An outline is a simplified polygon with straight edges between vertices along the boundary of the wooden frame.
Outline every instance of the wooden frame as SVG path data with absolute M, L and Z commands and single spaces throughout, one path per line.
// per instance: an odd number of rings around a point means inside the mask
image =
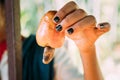
M 19 0 L 5 0 L 5 6 L 6 10 L 5 8 L 6 12 L 5 11 L 6 15 L 6 23 L 7 39 L 7 43 L 8 57 L 8 61 L 9 67 L 8 65 L 9 69 L 8 67 L 9 73 L 9 80 L 22 80 L 22 56 L 21 52 L 22 54 L 21 43 L 20 28 L 20 4 Z

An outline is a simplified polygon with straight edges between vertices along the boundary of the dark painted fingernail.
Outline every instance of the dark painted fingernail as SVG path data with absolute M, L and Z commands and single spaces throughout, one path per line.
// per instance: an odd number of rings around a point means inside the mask
M 60 19 L 57 15 L 54 19 L 55 22 L 58 23 Z
M 71 28 L 67 30 L 68 34 L 72 34 L 74 32 L 73 28 Z
M 104 24 L 100 24 L 100 29 L 103 29 L 105 27 Z
M 62 30 L 62 26 L 61 25 L 57 25 L 59 26 L 56 26 L 56 31 L 61 31 Z

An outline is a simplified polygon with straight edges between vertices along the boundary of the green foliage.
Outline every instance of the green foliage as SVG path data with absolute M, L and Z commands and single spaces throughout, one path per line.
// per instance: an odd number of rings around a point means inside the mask
M 21 32 L 23 36 L 27 36 L 32 33 L 35 33 L 37 27 L 38 21 L 37 15 L 38 16 L 37 14 L 38 12 L 38 7 L 35 2 L 31 0 L 27 1 L 25 1 L 30 3 L 26 3 L 23 1 L 21 0 L 21 29 L 22 31 Z

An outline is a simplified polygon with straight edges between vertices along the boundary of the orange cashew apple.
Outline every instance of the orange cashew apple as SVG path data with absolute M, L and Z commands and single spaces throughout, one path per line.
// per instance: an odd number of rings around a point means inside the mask
M 53 59 L 54 55 L 55 48 L 61 47 L 64 42 L 65 36 L 65 32 L 64 31 L 62 32 L 57 32 L 55 28 L 57 24 L 55 24 L 52 20 L 52 19 L 56 13 L 56 11 L 48 11 L 43 17 L 40 22 L 36 35 L 36 39 L 38 44 L 39 45 L 43 47 L 45 47 L 43 55 L 43 63 L 46 64 L 47 64 Z

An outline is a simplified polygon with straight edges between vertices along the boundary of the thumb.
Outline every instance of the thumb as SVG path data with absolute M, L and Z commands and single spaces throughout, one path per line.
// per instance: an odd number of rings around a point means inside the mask
M 105 23 L 99 23 L 97 26 L 96 33 L 99 37 L 100 36 L 105 33 L 109 31 L 110 29 L 110 24 L 107 22 L 103 22 Z

